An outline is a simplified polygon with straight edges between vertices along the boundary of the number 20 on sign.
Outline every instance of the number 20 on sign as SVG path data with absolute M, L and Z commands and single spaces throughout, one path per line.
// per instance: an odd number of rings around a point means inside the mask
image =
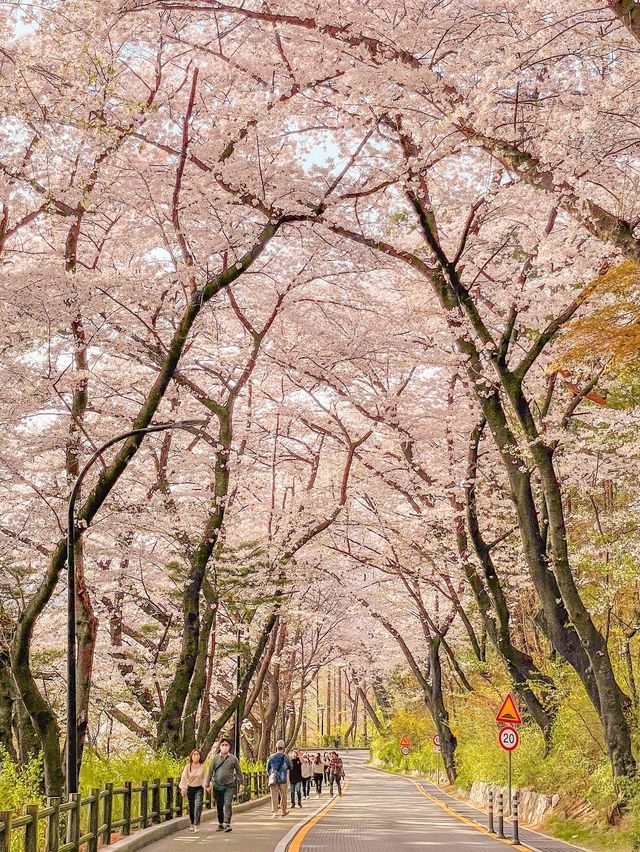
M 517 748 L 519 744 L 519 736 L 517 731 L 511 727 L 503 727 L 499 732 L 498 738 L 500 745 L 505 751 L 510 752 Z

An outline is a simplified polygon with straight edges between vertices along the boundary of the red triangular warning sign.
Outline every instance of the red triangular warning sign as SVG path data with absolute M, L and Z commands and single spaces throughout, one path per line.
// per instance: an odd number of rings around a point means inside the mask
M 406 735 L 404 736 L 403 736 L 400 742 L 400 747 L 402 748 L 406 747 L 410 747 L 411 744 L 409 739 Z
M 522 720 L 519 713 L 513 698 L 511 694 L 508 694 L 496 718 L 497 722 L 507 724 L 521 724 Z

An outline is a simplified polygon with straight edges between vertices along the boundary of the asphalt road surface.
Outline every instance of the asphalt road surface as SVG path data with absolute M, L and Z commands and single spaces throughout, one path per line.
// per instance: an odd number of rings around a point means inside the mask
M 347 782 L 343 797 L 330 797 L 328 791 L 324 791 L 321 799 L 305 799 L 302 809 L 290 810 L 286 818 L 272 819 L 270 805 L 262 805 L 248 812 L 238 813 L 233 821 L 233 833 L 217 833 L 217 821 L 205 823 L 197 836 L 184 830 L 147 847 L 152 852 L 192 852 L 220 850 L 227 852 L 406 852 L 505 852 L 506 848 L 544 852 L 575 852 L 575 847 L 521 828 L 521 837 L 526 846 L 513 847 L 509 838 L 502 841 L 484 831 L 486 816 L 467 805 L 452 799 L 429 783 L 381 772 L 366 766 L 367 752 L 343 753 Z
M 434 802 L 427 799 L 409 779 L 380 772 L 365 766 L 364 758 L 356 755 L 345 758 L 345 770 L 349 780 L 344 796 L 329 808 L 319 820 L 303 837 L 298 837 L 290 843 L 289 852 L 387 852 L 403 850 L 427 850 L 431 852 L 505 852 L 506 844 L 485 835 L 470 825 L 449 814 Z

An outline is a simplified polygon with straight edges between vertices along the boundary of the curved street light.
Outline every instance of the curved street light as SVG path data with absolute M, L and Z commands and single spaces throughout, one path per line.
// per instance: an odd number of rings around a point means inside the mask
M 67 795 L 78 792 L 77 739 L 77 689 L 76 676 L 77 660 L 75 548 L 76 538 L 75 503 L 84 477 L 98 458 L 113 445 L 130 437 L 177 428 L 187 429 L 191 427 L 207 424 L 205 420 L 185 420 L 134 429 L 117 435 L 106 442 L 93 453 L 78 475 L 70 495 L 68 507 L 67 546 L 68 591 L 67 604 L 67 692 L 66 781 Z

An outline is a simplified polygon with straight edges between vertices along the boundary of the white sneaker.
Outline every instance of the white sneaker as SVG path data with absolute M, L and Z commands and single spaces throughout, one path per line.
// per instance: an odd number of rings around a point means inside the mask
M 191 833 L 195 832 L 195 827 L 194 825 L 190 825 L 190 829 L 189 829 Z
M 277 812 L 273 812 L 272 815 L 272 819 L 274 819 L 274 820 L 278 818 L 278 814 Z

